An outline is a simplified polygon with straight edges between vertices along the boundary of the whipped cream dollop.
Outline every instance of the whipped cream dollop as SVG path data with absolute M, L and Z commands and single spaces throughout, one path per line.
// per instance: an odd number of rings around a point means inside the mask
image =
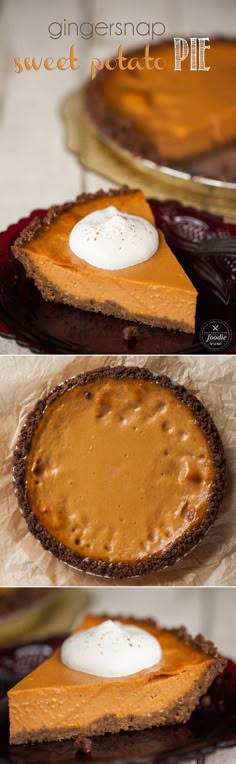
M 102 677 L 123 677 L 151 667 L 160 662 L 162 655 L 162 651 L 159 641 L 152 635 L 145 630 L 132 625 L 126 625 L 117 621 L 107 620 L 102 623 L 86 630 L 81 630 L 64 641 L 61 650 L 61 661 L 68 667 L 75 670 Z
M 110 270 L 118 270 L 139 264 L 151 258 L 158 249 L 159 239 L 157 230 L 151 223 L 141 217 L 121 212 L 114 205 L 107 208 L 95 211 L 87 215 L 80 221 L 74 225 L 69 237 L 69 246 L 74 254 L 88 263 L 98 268 Z

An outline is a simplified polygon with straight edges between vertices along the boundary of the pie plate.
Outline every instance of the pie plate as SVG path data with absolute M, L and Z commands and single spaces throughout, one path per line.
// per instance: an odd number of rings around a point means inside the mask
M 204 326 L 212 322 L 226 322 L 229 341 L 226 348 L 218 348 L 217 352 L 235 353 L 236 349 L 235 303 L 236 299 L 236 251 L 228 253 L 225 249 L 225 241 L 236 236 L 236 225 L 223 222 L 223 220 L 184 206 L 174 201 L 162 202 L 150 200 L 157 224 L 164 232 L 168 243 L 199 292 L 195 335 L 187 334 L 129 322 L 115 318 L 84 311 L 62 304 L 45 301 L 31 279 L 27 278 L 24 268 L 11 254 L 11 245 L 22 230 L 36 216 L 43 218 L 47 211 L 42 209 L 33 211 L 29 217 L 22 219 L 0 234 L 0 335 L 16 339 L 18 343 L 28 346 L 33 352 L 94 354 L 129 353 L 141 354 L 210 353 L 216 351 L 200 340 Z M 204 251 L 204 243 L 215 238 L 224 240 L 224 250 L 213 254 Z M 196 252 L 201 244 L 201 252 Z
M 80 750 L 74 741 L 58 742 L 20 746 L 9 746 L 9 724 L 6 691 L 24 676 L 49 657 L 53 651 L 65 638 L 65 636 L 45 641 L 12 648 L 13 649 L 0 651 L 0 764 L 62 764 L 66 764 L 92 761 L 122 764 L 181 764 L 196 757 L 198 761 L 204 762 L 204 755 L 214 751 L 236 745 L 236 664 L 230 660 L 222 676 L 215 679 L 207 694 L 186 724 L 171 726 L 136 732 L 127 732 L 94 738 L 89 752 Z

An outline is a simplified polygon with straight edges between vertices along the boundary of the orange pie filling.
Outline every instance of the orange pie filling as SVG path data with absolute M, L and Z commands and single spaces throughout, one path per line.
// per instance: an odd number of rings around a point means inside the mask
M 175 708 L 178 719 L 178 711 L 188 716 L 196 705 L 205 683 L 201 684 L 202 678 L 208 675 L 208 683 L 212 671 L 215 676 L 217 671 L 213 657 L 205 653 L 194 643 L 183 641 L 173 632 L 160 629 L 153 623 L 139 621 L 138 626 L 154 635 L 158 640 L 162 649 L 162 660 L 157 665 L 129 676 L 114 679 L 99 677 L 68 668 L 61 661 L 60 649 L 42 665 L 9 691 L 10 715 L 10 733 L 12 742 L 21 742 L 21 734 L 27 739 L 51 739 L 58 739 L 72 736 L 74 732 L 96 731 L 96 725 L 103 719 L 104 731 L 112 731 L 112 720 L 116 720 L 116 728 L 122 728 L 129 721 L 129 727 L 132 728 L 132 719 L 146 719 L 146 726 L 165 723 L 166 711 Z M 84 619 L 78 630 L 87 629 L 102 622 L 106 618 L 89 616 Z M 182 699 L 191 697 L 187 712 L 182 705 Z M 131 619 L 118 619 L 125 623 L 136 623 Z
M 26 483 L 28 498 L 32 511 L 51 535 L 68 548 L 89 559 L 129 563 L 145 560 L 151 555 L 158 555 L 164 551 L 186 532 L 197 527 L 204 518 L 215 481 L 215 466 L 206 436 L 196 421 L 195 414 L 186 404 L 177 398 L 172 390 L 151 380 L 103 378 L 67 390 L 48 405 L 35 429 L 26 463 Z

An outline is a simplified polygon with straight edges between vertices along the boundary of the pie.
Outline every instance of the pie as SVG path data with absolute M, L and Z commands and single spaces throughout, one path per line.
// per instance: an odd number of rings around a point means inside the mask
M 114 145 L 146 160 L 159 164 L 167 163 L 178 166 L 190 159 L 213 155 L 213 164 L 217 159 L 217 152 L 236 139 L 236 116 L 235 93 L 236 69 L 236 40 L 217 39 L 211 41 L 211 50 L 206 52 L 206 65 L 210 65 L 210 72 L 190 71 L 189 59 L 183 62 L 181 71 L 174 71 L 174 45 L 173 40 L 150 46 L 150 55 L 154 58 L 162 57 L 168 65 L 161 72 L 154 68 L 150 71 L 144 68 L 131 71 L 127 68 L 122 71 L 117 67 L 110 71 L 104 69 L 85 87 L 85 98 L 86 108 L 93 124 L 103 137 L 112 141 Z M 141 65 L 144 54 L 144 46 L 140 49 L 126 54 L 127 59 L 136 57 Z M 224 175 L 224 158 L 222 154 L 222 175 Z
M 79 736 L 91 736 L 117 732 L 121 730 L 142 729 L 176 723 L 186 722 L 215 677 L 223 671 L 227 662 L 218 653 L 213 644 L 205 641 L 200 635 L 194 640 L 189 636 L 184 628 L 169 630 L 160 628 L 154 621 L 145 621 L 119 617 L 119 621 L 126 624 L 132 624 L 147 631 L 157 638 L 161 645 L 162 655 L 161 663 L 125 677 L 114 678 L 100 677 L 68 668 L 61 661 L 60 649 L 28 676 L 8 692 L 10 717 L 10 740 L 11 744 L 67 739 Z M 86 616 L 78 630 L 88 629 L 101 623 L 109 617 Z
M 0 646 L 8 648 L 13 645 L 18 645 L 25 641 L 27 634 L 29 638 L 40 625 L 44 614 L 48 612 L 48 608 L 53 604 L 56 598 L 55 591 L 44 588 L 33 587 L 25 588 L 7 587 L 9 588 L 0 588 Z
M 170 565 L 187 552 L 201 539 L 215 519 L 223 496 L 225 479 L 225 461 L 221 439 L 211 418 L 199 400 L 181 386 L 172 382 L 169 378 L 142 368 L 116 366 L 109 368 L 102 368 L 76 376 L 59 385 L 37 404 L 26 420 L 17 443 L 14 460 L 14 481 L 19 505 L 30 530 L 40 541 L 42 545 L 60 559 L 82 570 L 102 575 L 124 577 L 144 574 Z
M 39 588 L 31 588 L 25 589 L 9 587 L 2 588 L 0 590 L 0 617 L 12 614 L 17 612 L 22 609 L 26 610 L 25 609 L 34 604 L 38 601 L 42 599 L 47 595 L 47 591 L 43 589 Z
M 119 211 L 141 217 L 155 225 L 152 211 L 142 192 L 124 187 L 119 190 L 100 191 L 95 194 L 84 194 L 78 197 L 75 202 L 51 208 L 43 221 L 36 218 L 20 235 L 12 248 L 13 255 L 21 261 L 29 277 L 32 277 L 45 300 L 61 302 L 89 311 L 94 311 L 146 324 L 180 330 L 189 333 L 194 333 L 197 292 L 165 241 L 164 234 L 159 230 L 159 246 L 157 251 L 148 261 L 117 270 L 105 270 L 98 268 L 73 254 L 69 245 L 69 236 L 75 224 L 94 212 L 114 205 Z
M 18 590 L 17 588 L 9 587 L 10 588 L 5 587 L 1 587 L 0 590 L 0 616 L 5 615 L 12 611 L 12 608 L 14 611 L 17 606 L 18 608 L 18 603 L 17 594 Z

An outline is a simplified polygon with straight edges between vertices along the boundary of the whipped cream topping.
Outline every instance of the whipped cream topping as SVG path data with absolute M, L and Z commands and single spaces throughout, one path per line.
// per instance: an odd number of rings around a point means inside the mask
M 151 223 L 141 217 L 121 212 L 114 205 L 91 213 L 74 225 L 69 237 L 69 246 L 74 254 L 88 263 L 98 268 L 109 270 L 118 270 L 139 264 L 151 258 L 158 249 L 159 239 L 157 230 Z
M 130 675 L 151 667 L 160 662 L 162 655 L 160 643 L 156 638 L 145 630 L 132 625 L 126 625 L 117 621 L 107 620 L 97 626 L 78 632 L 66 639 L 61 648 L 61 661 L 69 668 L 82 672 L 102 677 L 122 677 Z

